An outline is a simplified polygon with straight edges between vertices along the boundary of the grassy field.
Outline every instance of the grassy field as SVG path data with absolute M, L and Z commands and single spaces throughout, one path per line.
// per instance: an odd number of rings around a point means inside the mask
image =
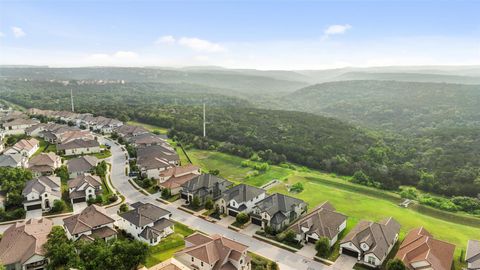
M 164 128 L 156 126 L 143 123 L 142 123 L 135 121 L 128 121 L 127 124 L 135 126 L 141 126 L 152 132 L 157 131 L 161 133 L 162 134 L 167 134 L 168 130 L 167 128 Z
M 297 194 L 289 194 L 302 199 L 308 203 L 310 209 L 327 200 L 331 202 L 339 211 L 349 216 L 348 229 L 353 227 L 356 223 L 362 219 L 378 221 L 386 217 L 392 216 L 402 225 L 401 234 L 401 240 L 409 230 L 420 226 L 424 226 L 428 230 L 437 238 L 457 245 L 455 257 L 456 269 L 460 269 L 459 256 L 466 248 L 467 240 L 472 239 L 478 239 L 480 235 L 480 228 L 466 225 L 457 224 L 454 219 L 449 219 L 451 213 L 444 212 L 445 217 L 441 219 L 420 213 L 411 208 L 402 208 L 397 205 L 400 198 L 396 194 L 352 184 L 335 176 L 317 171 L 300 168 L 295 169 L 272 166 L 266 173 L 252 177 L 246 177 L 251 169 L 241 166 L 242 158 L 222 153 L 198 150 L 188 150 L 187 152 L 193 163 L 200 166 L 205 170 L 218 169 L 221 176 L 238 183 L 242 182 L 257 186 L 262 185 L 273 179 L 280 179 L 281 183 L 271 188 L 268 193 L 280 192 L 288 195 L 287 186 L 297 182 L 302 182 L 304 186 L 304 191 Z
M 176 223 L 174 230 L 175 232 L 164 239 L 158 244 L 154 246 L 149 247 L 149 253 L 145 263 L 145 267 L 151 267 L 172 257 L 174 253 L 178 252 L 183 248 L 185 244 L 183 238 L 190 235 L 195 231 L 180 223 Z

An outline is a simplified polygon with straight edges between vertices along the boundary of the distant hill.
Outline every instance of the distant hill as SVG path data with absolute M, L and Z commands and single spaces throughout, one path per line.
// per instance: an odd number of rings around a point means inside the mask
M 280 98 L 278 102 L 283 108 L 308 112 L 335 117 L 366 126 L 396 131 L 415 132 L 434 129 L 441 127 L 480 127 L 480 85 L 469 85 L 438 83 L 404 82 L 394 81 L 378 81 L 367 80 L 365 81 L 344 81 L 323 83 L 304 88 Z
M 480 84 L 480 76 L 476 77 L 470 76 L 453 75 L 443 74 L 416 73 L 407 72 L 405 73 L 388 73 L 354 72 L 348 72 L 331 79 L 341 81 L 348 80 L 383 80 L 398 81 L 421 82 L 432 82 L 445 83 L 468 84 Z
M 38 67 L 32 68 L 0 67 L 0 78 L 9 79 L 50 80 L 123 80 L 127 82 L 143 82 L 156 83 L 200 85 L 207 87 L 220 88 L 225 90 L 225 92 L 234 91 L 246 95 L 257 95 L 261 94 L 290 92 L 309 85 L 308 82 L 283 79 L 279 76 L 271 76 L 271 74 L 263 72 L 249 72 L 214 68 L 216 69 L 201 69 L 197 68 L 183 69 L 153 68 L 96 67 L 74 68 L 52 68 Z

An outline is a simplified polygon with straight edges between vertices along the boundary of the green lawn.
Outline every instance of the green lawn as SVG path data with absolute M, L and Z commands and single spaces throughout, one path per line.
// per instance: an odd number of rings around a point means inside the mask
M 174 253 L 178 252 L 185 246 L 184 237 L 188 236 L 194 233 L 194 231 L 183 224 L 179 223 L 175 223 L 174 233 L 170 235 L 164 239 L 158 244 L 154 246 L 149 247 L 149 253 L 146 260 L 145 265 L 147 267 L 151 267 L 172 257 Z
M 37 155 L 43 152 L 55 152 L 56 154 L 56 146 L 55 144 L 51 144 L 47 142 L 43 139 L 38 137 L 35 138 L 39 141 L 39 148 L 32 156 L 32 157 Z
M 364 219 L 378 221 L 386 217 L 392 216 L 402 225 L 401 234 L 402 239 L 409 230 L 422 225 L 437 238 L 457 245 L 455 257 L 458 270 L 460 268 L 459 257 L 462 251 L 466 249 L 468 239 L 478 239 L 480 235 L 480 228 L 459 224 L 453 219 L 447 222 L 450 213 L 444 212 L 445 218 L 441 219 L 417 212 L 414 208 L 402 208 L 397 205 L 400 197 L 396 194 L 352 184 L 333 175 L 302 168 L 293 169 L 273 166 L 264 174 L 250 178 L 246 177 L 251 168 L 241 167 L 242 158 L 222 153 L 199 150 L 188 150 L 187 152 L 194 164 L 201 166 L 203 170 L 219 169 L 221 176 L 236 182 L 243 182 L 254 185 L 260 186 L 273 179 L 279 179 L 284 182 L 270 189 L 269 193 L 278 192 L 288 194 L 286 184 L 292 184 L 298 182 L 302 182 L 304 186 L 304 191 L 300 193 L 291 195 L 305 200 L 309 205 L 309 210 L 328 199 L 339 211 L 349 216 L 349 220 L 347 229 L 351 229 L 359 220 Z M 335 250 L 331 257 L 337 256 Z
M 162 134 L 167 134 L 168 130 L 167 128 L 164 128 L 148 124 L 142 123 L 135 121 L 128 121 L 127 124 L 135 126 L 141 126 L 152 132 L 157 131 L 161 133 Z

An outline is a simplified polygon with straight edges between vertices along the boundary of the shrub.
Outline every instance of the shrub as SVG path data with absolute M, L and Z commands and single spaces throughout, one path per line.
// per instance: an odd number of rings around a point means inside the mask
M 116 202 L 118 198 L 119 197 L 115 194 L 112 194 L 108 196 L 108 201 L 111 203 Z
M 418 198 L 418 191 L 416 189 L 411 187 L 408 187 L 401 190 L 400 195 L 402 198 L 409 199 L 413 200 Z
M 66 203 L 62 200 L 55 200 L 52 207 L 50 212 L 53 213 L 59 213 L 63 211 L 66 207 Z
M 194 208 L 199 208 L 201 204 L 200 199 L 198 196 L 194 196 L 192 200 L 191 205 Z
M 129 211 L 129 208 L 127 204 L 123 203 L 122 203 L 119 208 L 120 213 L 123 213 Z
M 321 237 L 315 244 L 315 248 L 317 252 L 318 256 L 323 257 L 328 257 L 328 256 L 330 252 L 330 245 L 329 240 L 325 237 Z
M 213 209 L 214 205 L 214 203 L 212 199 L 213 198 L 208 197 L 205 202 L 205 207 L 208 211 L 209 210 Z
M 304 187 L 302 183 L 300 182 L 296 182 L 298 183 L 293 184 L 290 189 L 290 192 L 299 193 L 303 191 L 304 189 Z
M 392 259 L 388 261 L 386 267 L 387 270 L 406 270 L 406 268 L 403 262 L 399 259 Z
M 162 189 L 161 193 L 161 197 L 164 199 L 168 199 L 172 196 L 171 194 L 171 190 L 166 188 Z
M 248 222 L 249 221 L 249 217 L 246 213 L 242 212 L 240 213 L 238 213 L 236 217 L 236 222 L 242 225 Z

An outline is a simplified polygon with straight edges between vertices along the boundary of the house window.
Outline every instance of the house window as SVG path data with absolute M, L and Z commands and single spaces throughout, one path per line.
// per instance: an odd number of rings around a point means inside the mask
M 203 261 L 202 263 L 201 261 L 201 267 L 205 266 L 204 265 Z
M 374 265 L 376 260 L 375 259 L 374 257 L 368 257 L 368 263 Z
M 191 257 L 191 261 L 194 262 L 194 257 Z

